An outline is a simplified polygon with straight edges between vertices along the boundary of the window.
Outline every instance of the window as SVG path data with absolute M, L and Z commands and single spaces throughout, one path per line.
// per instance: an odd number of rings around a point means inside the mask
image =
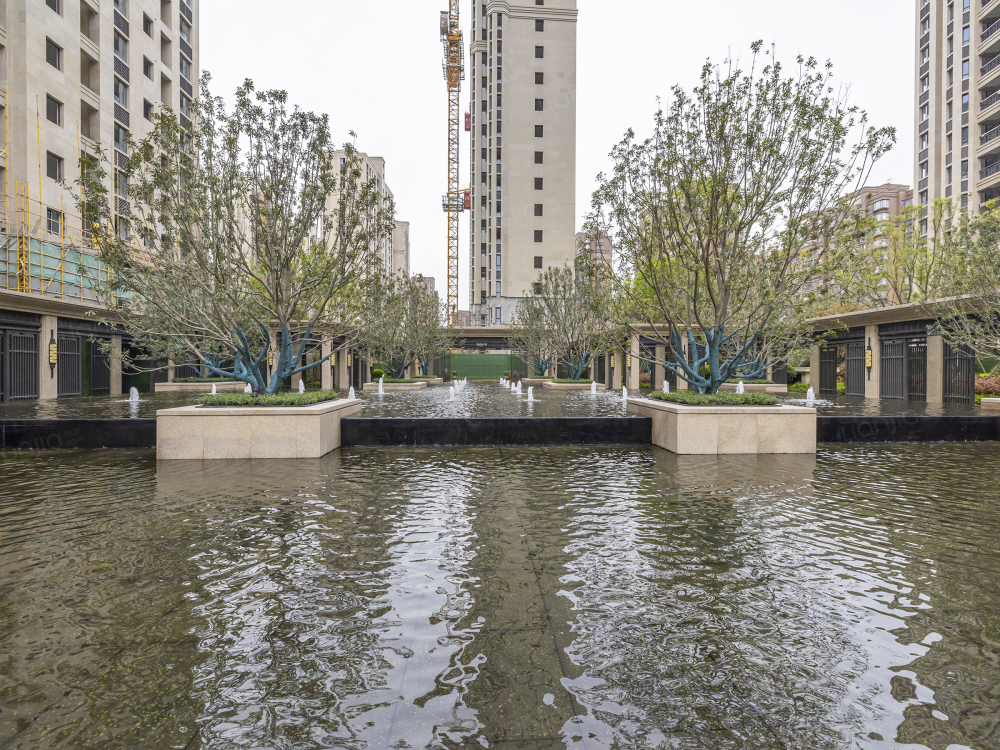
M 961 163 L 961 179 L 968 179 L 968 160 L 963 160 Z
M 927 203 L 928 194 L 927 191 L 922 191 L 919 195 L 919 200 L 921 205 L 926 205 Z
M 149 59 L 144 57 L 143 60 L 143 72 L 145 76 L 151 80 L 153 80 L 154 75 L 153 72 L 153 63 Z
M 495 311 L 495 320 L 496 324 L 501 324 L 501 308 L 496 306 Z M 501 283 L 497 282 L 497 296 L 501 295 L 500 294 L 500 284 Z M 536 0 L 537 3 L 541 0 Z
M 952 167 L 950 166 L 946 168 L 946 184 L 951 185 L 953 178 L 953 174 Z
M 535 125 L 535 137 L 539 137 L 537 138 L 543 137 L 543 126 L 541 125 Z
M 544 19 L 535 19 L 535 32 L 544 32 Z
M 920 177 L 925 179 L 928 175 L 928 162 L 923 162 L 920 166 Z
M 496 295 L 497 297 L 501 296 L 501 282 L 496 280 Z M 500 308 L 497 308 L 496 313 L 497 317 L 496 318 L 496 322 L 499 323 L 500 321 Z
M 969 78 L 969 60 L 964 60 L 962 64 L 962 79 L 964 80 Z
M 153 20 L 143 13 L 143 30 L 151 39 L 153 36 Z
M 925 18 L 921 23 L 921 35 L 925 34 L 929 32 L 929 18 Z
M 534 230 L 534 242 L 539 243 L 543 242 L 543 230 Z
M 535 111 L 543 111 L 544 107 L 544 100 L 542 99 L 535 99 Z
M 60 15 L 62 11 L 61 6 L 61 0 L 46 0 L 46 5 L 55 12 Z
M 55 234 L 61 234 L 62 217 L 62 213 L 56 209 L 48 208 L 46 218 L 46 228 L 48 232 Z
M 153 104 L 147 100 L 144 100 L 143 105 L 143 117 L 149 121 L 152 121 L 153 117 Z
M 539 151 L 536 151 L 534 156 L 536 165 L 537 164 L 542 164 L 543 162 L 543 152 Z
M 534 180 L 534 190 L 543 190 L 543 178 L 537 177 Z
M 947 72 L 948 79 L 948 85 L 950 88 L 953 84 L 953 72 L 950 68 Z
M 887 209 L 890 203 L 888 199 L 883 199 L 873 203 L 871 206 L 871 211 L 877 211 L 881 209 Z
M 535 295 L 541 295 L 542 291 L 542 287 L 541 282 L 532 282 L 532 293 Z
M 46 39 L 46 59 L 47 63 L 59 70 L 62 70 L 62 48 L 49 39 Z
M 543 257 L 541 256 L 534 256 L 534 269 L 541 269 L 542 265 Z
M 114 51 L 115 55 L 125 62 L 127 62 L 128 50 L 128 41 L 120 34 L 116 31 L 114 35 Z
M 46 96 L 46 116 L 49 121 L 57 125 L 62 126 L 62 103 L 50 96 Z
M 119 11 L 123 16 L 128 16 L 128 9 L 127 0 L 114 0 L 114 5 L 115 9 Z
M 534 204 L 534 216 L 543 216 L 543 204 Z
M 953 106 L 951 102 L 949 102 L 946 107 L 947 117 L 949 119 L 951 119 L 953 114 Z
M 970 0 L 963 0 L 963 11 L 969 11 L 970 9 Z
M 496 257 L 496 268 L 499 269 L 501 268 L 501 256 L 498 254 Z M 499 272 L 498 274 L 498 279 L 499 277 Z
M 191 26 L 185 19 L 181 18 L 180 21 L 180 34 L 181 38 L 189 44 L 191 43 Z
M 538 6 L 540 6 L 544 5 L 544 0 L 535 0 L 535 4 Z
M 544 46 L 535 46 L 535 58 L 540 59 L 544 58 Z
M 191 63 L 182 56 L 180 58 L 180 63 L 179 67 L 181 75 L 189 81 L 192 79 L 192 67 Z
M 969 108 L 969 94 L 967 93 L 962 95 L 962 112 L 967 112 Z
M 923 150 L 928 148 L 929 140 L 929 134 L 925 133 L 921 135 L 920 149 Z
M 967 26 L 963 28 L 962 35 L 962 40 L 963 46 L 969 44 L 970 40 L 970 27 Z
M 921 121 L 927 120 L 929 116 L 929 106 L 925 104 L 921 108 L 920 112 L 921 116 Z
M 929 60 L 929 47 L 925 47 L 922 51 L 922 56 L 921 61 L 924 62 L 928 62 Z
M 961 145 L 968 145 L 968 139 L 969 131 L 968 127 L 963 127 L 961 131 Z
M 535 85 L 542 85 L 544 82 L 544 72 L 535 72 Z
M 487 280 L 486 273 L 486 267 L 481 267 L 481 276 L 480 280 L 482 281 L 486 281 Z
M 929 76 L 924 76 L 921 80 L 921 92 L 925 92 L 929 90 Z M 967 63 L 966 65 L 966 71 L 967 69 Z
M 116 149 L 123 152 L 127 152 L 127 145 L 126 141 L 127 131 L 124 127 L 116 123 L 114 127 L 114 145 Z
M 953 147 L 952 135 L 948 134 L 946 137 L 946 147 L 948 152 L 951 152 Z M 926 139 L 926 133 L 925 136 Z
M 47 176 L 54 180 L 60 180 L 63 176 L 63 158 L 51 152 L 47 152 L 47 158 L 46 162 L 47 168 Z
M 124 108 L 128 108 L 128 86 L 122 81 L 115 76 L 113 92 L 115 102 Z

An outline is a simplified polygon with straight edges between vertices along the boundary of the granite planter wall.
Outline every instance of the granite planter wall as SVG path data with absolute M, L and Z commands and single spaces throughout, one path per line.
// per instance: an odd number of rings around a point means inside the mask
M 429 377 L 417 376 L 417 380 L 426 383 L 428 386 L 433 385 L 439 385 L 444 383 L 443 378 L 439 377 Z
M 384 392 L 397 391 L 411 391 L 420 390 L 426 388 L 428 383 L 423 381 L 414 383 L 383 383 L 383 388 Z M 379 387 L 379 382 L 370 382 L 364 384 L 363 391 L 368 392 L 377 392 Z
M 591 383 L 582 384 L 572 383 L 557 383 L 546 381 L 543 385 L 543 389 L 550 390 L 574 390 L 591 391 Z M 606 390 L 606 386 L 598 382 L 596 390 L 601 391 Z
M 213 383 L 198 382 L 186 383 L 167 382 L 154 384 L 154 392 L 158 393 L 169 392 L 185 392 L 202 393 L 206 394 L 211 392 Z M 214 383 L 217 393 L 241 392 L 245 389 L 246 383 L 239 381 L 225 381 Z
M 156 424 L 157 460 L 260 458 L 317 458 L 341 447 L 341 418 L 358 413 L 362 406 L 359 400 L 339 399 L 309 406 L 295 407 L 215 407 L 191 406 L 157 411 Z
M 770 383 L 768 384 L 754 384 L 744 383 L 744 388 L 746 392 L 761 392 L 777 394 L 783 394 L 788 392 L 787 385 Z M 738 384 L 732 383 L 723 383 L 718 390 L 736 392 Z
M 521 379 L 521 381 L 525 387 L 530 386 L 538 386 L 547 383 L 551 382 L 554 378 L 546 377 L 525 377 Z
M 650 399 L 630 398 L 627 404 L 627 413 L 652 418 L 652 443 L 674 453 L 687 455 L 750 454 L 805 454 L 816 453 L 817 417 L 815 409 L 782 405 L 772 406 L 688 406 Z
M 1000 398 L 983 398 L 981 401 L 981 408 L 985 410 L 1000 410 Z

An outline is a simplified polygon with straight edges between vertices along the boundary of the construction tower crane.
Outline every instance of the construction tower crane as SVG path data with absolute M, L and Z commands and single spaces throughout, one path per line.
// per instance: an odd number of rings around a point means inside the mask
M 468 198 L 459 187 L 459 168 L 460 100 L 461 82 L 465 77 L 463 37 L 459 21 L 459 0 L 449 0 L 449 11 L 442 11 L 440 15 L 440 35 L 444 51 L 443 70 L 448 90 L 448 190 L 442 200 L 443 210 L 447 213 L 448 229 L 448 284 L 447 313 L 449 326 L 457 324 L 458 312 L 459 258 L 458 254 L 459 234 L 459 214 L 465 209 Z

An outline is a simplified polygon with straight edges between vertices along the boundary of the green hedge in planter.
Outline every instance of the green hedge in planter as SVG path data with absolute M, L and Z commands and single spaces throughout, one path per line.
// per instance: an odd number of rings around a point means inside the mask
M 567 384 L 586 384 L 588 385 L 595 381 L 589 379 L 581 379 L 557 378 L 550 381 L 554 383 Z
M 404 384 L 407 383 L 415 383 L 422 382 L 419 378 L 403 378 L 399 379 L 393 378 L 383 378 L 383 384 L 400 383 Z M 377 382 L 377 380 L 373 382 Z
M 242 393 L 232 393 L 201 396 L 199 401 L 202 406 L 307 406 L 337 399 L 340 395 L 335 391 L 311 391 L 302 394 L 294 392 L 269 395 L 264 394 L 254 398 L 252 394 Z
M 774 385 L 773 381 L 766 379 L 751 379 L 729 378 L 726 382 L 732 384 L 736 384 L 742 381 L 745 385 L 754 384 L 761 384 Z
M 702 394 L 692 391 L 675 391 L 668 393 L 656 391 L 650 394 L 650 398 L 667 402 L 690 406 L 734 406 L 738 405 L 757 406 L 770 406 L 780 404 L 779 399 L 772 395 L 760 392 L 751 392 L 740 394 L 733 392 L 719 392 L 715 394 Z
M 189 377 L 187 378 L 175 378 L 170 382 L 177 383 L 209 383 L 230 382 L 234 382 L 234 378 L 214 377 Z

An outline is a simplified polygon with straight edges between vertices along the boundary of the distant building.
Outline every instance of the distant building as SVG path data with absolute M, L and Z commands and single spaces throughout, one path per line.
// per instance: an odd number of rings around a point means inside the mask
M 434 293 L 436 290 L 435 278 L 423 276 L 418 274 L 417 277 L 418 281 L 423 284 L 425 290 L 429 293 Z
M 409 275 L 410 259 L 409 222 L 401 221 L 396 221 L 395 229 L 393 233 L 392 256 L 392 272 L 407 276 Z
M 458 310 L 457 313 L 457 323 L 456 323 L 458 327 L 471 327 L 471 312 L 468 310 Z
M 579 232 L 575 235 L 576 257 L 589 255 L 593 261 L 606 263 L 609 267 L 612 265 L 612 245 L 610 239 L 606 237 L 599 239 L 593 239 L 583 232 Z
M 391 238 L 387 238 L 377 243 L 373 242 L 368 249 L 368 256 L 365 260 L 365 266 L 370 269 L 378 269 L 390 274 L 396 270 L 397 234 L 401 237 L 400 241 L 401 245 L 405 244 L 406 271 L 408 272 L 409 248 L 408 222 L 397 222 Z M 357 155 L 363 180 L 375 182 L 376 188 L 381 197 L 382 209 L 392 200 L 393 195 L 386 182 L 385 176 L 386 170 L 385 161 L 382 157 L 372 156 L 359 151 Z M 336 216 L 339 198 L 333 195 L 328 201 L 327 211 Z M 344 150 L 336 150 L 333 155 L 343 169 L 347 155 Z M 405 230 L 401 230 L 400 225 L 405 225 Z M 401 246 L 400 253 L 404 253 Z

